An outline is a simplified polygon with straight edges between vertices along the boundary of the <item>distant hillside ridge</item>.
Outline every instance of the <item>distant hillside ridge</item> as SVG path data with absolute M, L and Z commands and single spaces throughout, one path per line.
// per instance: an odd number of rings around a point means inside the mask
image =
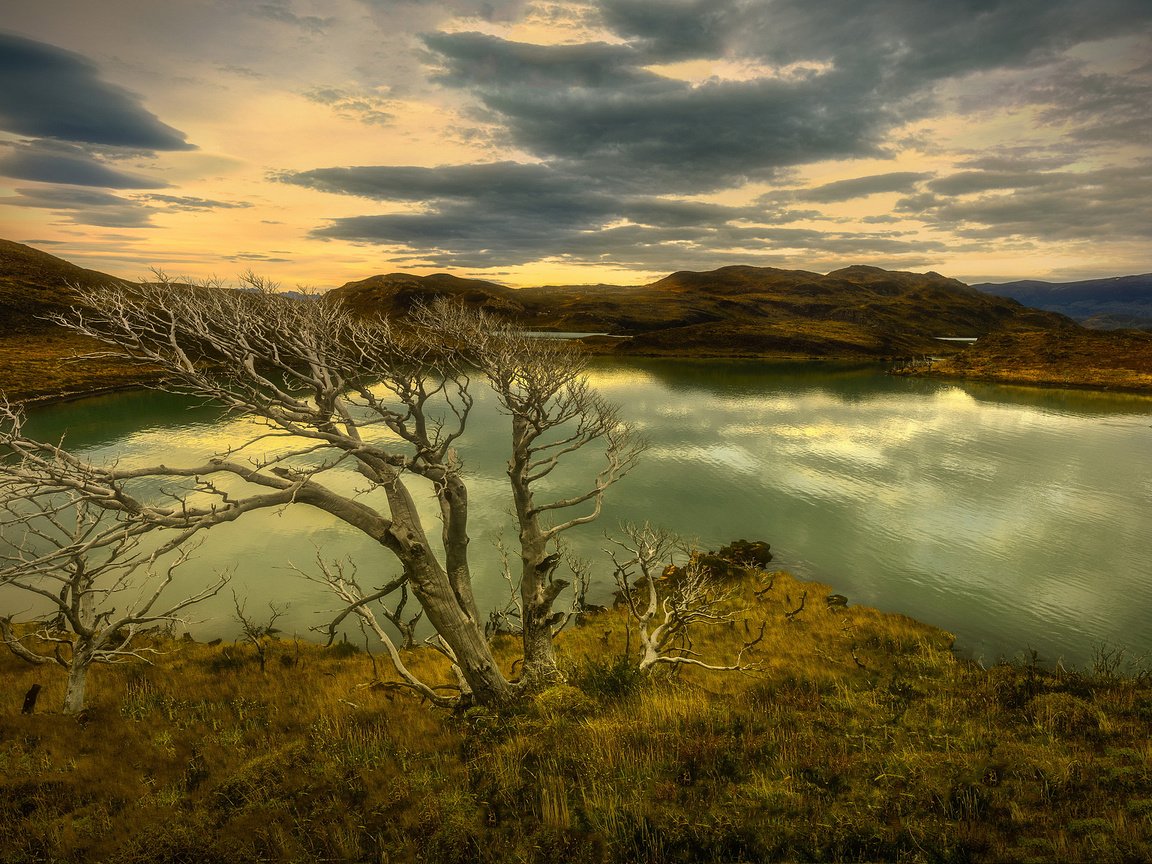
M 534 330 L 603 333 L 632 337 L 613 348 L 623 354 L 690 354 L 696 356 L 755 356 L 879 358 L 949 350 L 937 337 L 978 337 L 1007 325 L 1062 329 L 1076 326 L 1069 318 L 1026 308 L 1014 300 L 991 296 L 936 273 L 920 274 L 856 265 L 824 275 L 808 271 L 733 265 L 710 271 L 680 271 L 643 286 L 588 285 L 512 289 L 492 283 L 446 276 L 381 275 L 342 286 L 329 294 L 362 313 L 401 314 L 415 302 L 437 296 L 456 296 L 473 305 L 499 312 Z
M 1015 299 L 1027 306 L 1065 314 L 1086 326 L 1097 329 L 1135 328 L 1152 330 L 1152 272 L 1140 275 L 1135 275 L 1069 282 L 1049 282 L 1037 280 L 1024 280 L 1000 284 L 982 283 L 971 287 L 990 294 Z
M 904 372 L 1063 386 L 1079 386 L 1152 392 L 1152 332 L 1087 330 L 1063 314 L 1035 309 L 933 272 L 915 273 L 855 264 L 823 275 L 810 271 L 734 265 L 709 271 L 678 271 L 646 285 L 555 285 L 518 289 L 483 280 L 449 275 L 383 274 L 355 281 L 322 295 L 321 302 L 342 301 L 359 314 L 402 317 L 415 305 L 443 295 L 501 316 L 528 330 L 605 333 L 624 338 L 585 338 L 585 347 L 599 353 L 690 358 L 824 359 L 892 363 L 890 368 Z M 97 344 L 38 317 L 69 307 L 76 299 L 69 286 L 123 282 L 107 274 L 88 270 L 23 244 L 0 239 L 0 389 L 13 398 L 49 398 L 138 385 L 156 375 L 134 364 L 91 358 L 70 362 L 97 348 Z M 1141 296 L 1140 276 L 1094 281 Z M 978 338 L 975 344 L 940 340 L 947 337 Z M 1088 290 L 1092 283 L 1073 283 L 1070 287 Z
M 42 316 L 69 308 L 76 298 L 69 285 L 91 286 L 125 281 L 108 274 L 79 267 L 65 260 L 21 243 L 0 239 L 0 333 L 5 335 L 35 333 L 53 329 L 53 325 L 42 320 Z

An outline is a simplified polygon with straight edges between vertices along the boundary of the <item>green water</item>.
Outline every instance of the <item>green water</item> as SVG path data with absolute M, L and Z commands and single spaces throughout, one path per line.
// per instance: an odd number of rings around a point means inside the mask
M 1147 621 L 1152 605 L 1152 399 L 1067 391 L 948 383 L 889 377 L 878 369 L 747 362 L 601 361 L 593 369 L 592 380 L 647 436 L 652 444 L 639 469 L 611 491 L 601 520 L 569 534 L 575 552 L 593 562 L 600 574 L 593 600 L 608 598 L 604 535 L 624 520 L 653 522 L 713 548 L 735 538 L 768 540 L 780 566 L 831 585 L 853 601 L 904 613 L 955 632 L 959 648 L 989 661 L 1034 649 L 1047 660 L 1085 665 L 1100 644 L 1125 645 L 1135 654 L 1152 651 Z M 354 559 L 367 585 L 379 584 L 397 569 L 392 559 L 355 531 L 319 512 L 296 506 L 278 513 L 257 513 L 211 531 L 182 576 L 185 587 L 228 568 L 251 613 L 270 601 L 291 604 L 282 629 L 304 635 L 335 605 L 322 589 L 291 572 L 290 563 L 307 569 L 317 554 Z M 198 460 L 248 432 L 243 422 L 165 394 L 127 393 L 36 409 L 31 426 L 40 435 L 61 435 L 96 460 L 117 459 L 128 464 Z M 471 536 L 481 603 L 502 602 L 508 588 L 500 577 L 494 538 L 514 539 L 506 510 L 503 419 L 488 399 L 480 399 L 462 453 L 469 473 L 472 507 Z M 233 635 L 230 595 L 192 611 L 197 636 Z M 597 465 L 590 457 L 574 467 L 586 479 Z M 0 594 L 0 604 L 23 608 L 24 599 Z M 336 483 L 348 492 L 359 487 L 351 473 Z M 435 533 L 434 509 L 427 498 L 430 533 Z

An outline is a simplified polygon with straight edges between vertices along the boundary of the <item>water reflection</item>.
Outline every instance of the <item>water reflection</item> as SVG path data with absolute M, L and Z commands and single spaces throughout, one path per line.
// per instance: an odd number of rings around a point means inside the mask
M 1152 399 L 889 377 L 874 368 L 800 364 L 596 360 L 592 380 L 644 431 L 653 444 L 635 473 L 613 489 L 601 521 L 571 534 L 575 553 L 602 561 L 603 535 L 622 521 L 651 521 L 713 548 L 739 536 L 771 541 L 781 565 L 832 585 L 852 600 L 913 615 L 958 633 L 960 646 L 991 660 L 1033 647 L 1049 658 L 1085 664 L 1101 641 L 1152 651 L 1144 623 L 1152 609 Z M 286 627 L 304 633 L 332 603 L 319 587 L 293 576 L 287 565 L 307 566 L 319 550 L 327 557 L 353 556 L 371 585 L 383 581 L 396 565 L 365 537 L 321 513 L 289 507 L 213 531 L 195 564 L 203 575 L 234 567 L 239 592 L 251 596 L 250 610 L 269 599 L 293 601 L 293 618 Z M 37 434 L 68 429 L 71 446 L 84 443 L 96 457 L 149 461 L 200 458 L 251 428 L 175 398 L 154 394 L 126 394 L 38 410 L 32 424 Z M 473 514 L 471 533 L 482 602 L 495 603 L 506 593 L 493 540 L 502 534 L 511 542 L 504 469 L 507 418 L 482 397 L 461 450 L 469 476 Z M 217 617 L 199 632 L 224 633 L 230 628 L 227 604 L 203 612 Z M 589 478 L 598 467 L 595 454 L 581 453 L 573 462 L 578 478 Z M 358 488 L 352 472 L 333 481 L 348 492 Z M 437 517 L 430 494 L 422 497 L 430 526 Z M 598 587 L 597 603 L 609 596 L 606 581 Z M 557 477 L 556 491 L 575 487 Z

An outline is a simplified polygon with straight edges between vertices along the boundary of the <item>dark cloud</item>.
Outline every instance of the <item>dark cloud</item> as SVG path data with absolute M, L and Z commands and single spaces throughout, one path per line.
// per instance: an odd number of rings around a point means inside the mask
M 499 267 L 554 257 L 568 262 L 590 261 L 656 269 L 678 266 L 708 267 L 739 260 L 774 261 L 781 248 L 808 250 L 811 254 L 844 256 L 868 249 L 890 255 L 922 255 L 945 247 L 937 241 L 922 243 L 895 232 L 829 232 L 782 227 L 801 214 L 769 206 L 735 207 L 703 202 L 618 193 L 605 183 L 588 183 L 586 177 L 545 165 L 508 162 L 435 168 L 383 167 L 328 169 L 281 175 L 283 182 L 379 200 L 419 206 L 417 211 L 335 219 L 312 233 L 314 237 L 395 246 L 420 257 L 425 266 L 468 267 Z
M 152 227 L 150 220 L 153 209 L 133 200 L 110 193 L 88 189 L 57 187 L 17 188 L 17 196 L 0 199 L 0 204 L 11 206 L 49 209 L 65 215 L 70 223 L 102 227 L 127 228 Z
M 832 74 L 796 78 L 764 78 L 748 81 L 711 81 L 699 86 L 663 77 L 642 68 L 646 57 L 626 46 L 601 45 L 551 46 L 526 45 L 479 34 L 442 34 L 426 39 L 442 61 L 441 81 L 470 90 L 506 127 L 511 141 L 543 158 L 561 161 L 589 174 L 636 187 L 659 187 L 687 192 L 715 189 L 774 176 L 781 168 L 828 159 L 883 155 L 882 134 L 902 117 L 896 104 L 885 104 L 867 96 L 870 84 Z
M 1043 122 L 1071 129 L 1074 137 L 1083 141 L 1097 141 L 1146 145 L 1152 137 L 1152 62 L 1121 75 L 1098 73 L 1068 72 L 1029 93 L 1030 101 L 1048 105 L 1039 115 Z
M 425 36 L 425 43 L 445 61 L 445 67 L 438 76 L 440 81 L 459 87 L 503 87 L 513 84 L 526 87 L 571 88 L 614 88 L 636 85 L 666 90 L 670 83 L 656 74 L 639 69 L 638 65 L 646 62 L 646 57 L 629 46 L 592 43 L 565 45 L 541 45 L 513 42 L 481 33 L 442 33 Z
M 1152 7 L 1144 0 L 1104 0 L 1089 4 L 1076 0 L 955 0 L 945 3 L 904 0 L 778 0 L 769 3 L 741 0 L 601 0 L 604 24 L 658 56 L 671 58 L 754 57 L 782 65 L 800 62 L 834 63 L 838 68 L 871 73 L 888 85 L 917 86 L 921 82 L 990 69 L 1025 65 L 1043 60 L 1075 44 L 1133 32 L 1133 28 L 1152 21 Z
M 199 211 L 219 209 L 236 209 L 249 208 L 253 206 L 250 202 L 226 202 L 196 197 L 180 196 L 157 194 L 150 194 L 141 197 L 148 201 L 165 205 L 168 209 L 182 211 Z
M 473 116 L 498 143 L 518 149 L 525 161 L 421 168 L 397 166 L 334 167 L 277 175 L 284 182 L 388 203 L 390 212 L 330 220 L 312 236 L 391 246 L 431 266 L 507 267 L 546 258 L 657 269 L 744 261 L 775 262 L 785 249 L 790 260 L 884 256 L 888 262 L 911 265 L 963 246 L 892 230 L 897 223 L 916 222 L 972 238 L 999 230 L 1022 249 L 1036 236 L 1102 237 L 1125 220 L 1146 227 L 1139 202 L 1149 189 L 1140 175 L 1067 170 L 1099 141 L 1147 143 L 1152 84 L 1145 68 L 1126 75 L 1089 73 L 1087 61 L 1070 59 L 1069 49 L 1097 40 L 1133 34 L 1152 27 L 1152 5 L 1145 0 L 955 0 L 949 3 L 897 0 L 602 0 L 580 7 L 622 41 L 537 45 L 469 32 L 429 33 L 422 38 L 436 83 L 469 97 Z M 798 167 L 830 160 L 892 157 L 905 148 L 930 148 L 932 138 L 911 139 L 908 122 L 932 118 L 985 75 L 1003 89 L 1001 107 L 1024 108 L 1068 135 L 1057 144 L 1028 143 L 959 161 L 949 175 L 894 170 L 803 189 L 795 188 Z M 791 227 L 796 221 L 835 226 L 835 219 L 810 205 L 834 204 L 882 193 L 904 195 L 895 213 L 874 213 L 862 221 L 876 230 L 844 231 Z M 328 87 L 311 91 L 308 97 L 354 116 L 380 107 L 373 94 Z M 732 207 L 691 199 L 755 182 L 782 186 L 748 207 Z M 680 81 L 674 62 L 701 60 L 741 74 Z M 1145 228 L 1128 225 L 1115 237 L 1141 236 Z M 1075 228 L 1075 202 L 1091 215 Z M 378 0 L 377 11 L 397 6 Z
M 824 203 L 841 202 L 880 193 L 908 192 L 918 183 L 932 176 L 917 172 L 891 172 L 888 173 L 836 181 L 798 192 L 794 195 L 798 200 Z
M 1054 181 L 1069 176 L 1033 171 L 1004 171 L 986 170 L 984 171 L 964 171 L 933 180 L 925 185 L 931 192 L 949 196 L 964 195 L 996 190 L 1024 189 L 1033 187 L 1052 186 Z
M 896 209 L 922 219 L 934 227 L 955 232 L 958 236 L 976 238 L 1033 238 L 1051 241 L 1105 241 L 1152 238 L 1152 220 L 1148 220 L 1148 201 L 1152 199 L 1152 162 L 1147 161 L 1131 166 L 1114 167 L 1082 172 L 1048 172 L 1010 178 L 1003 174 L 967 172 L 935 182 L 956 194 L 944 195 L 937 190 L 910 197 L 899 203 Z M 996 189 L 1001 194 L 984 194 Z
M 54 209 L 83 209 L 95 207 L 118 206 L 134 206 L 132 201 L 115 194 L 87 189 L 73 189 L 61 187 L 16 188 L 18 197 L 0 199 L 5 205 Z
M 242 252 L 231 255 L 223 256 L 225 260 L 236 262 L 280 263 L 290 263 L 294 259 L 283 257 L 276 257 L 261 253 L 248 253 Z
M 88 148 L 69 143 L 42 140 L 7 145 L 0 150 L 0 176 L 41 182 L 122 189 L 164 188 L 167 183 L 113 168 L 96 158 Z
M 193 150 L 184 134 L 162 122 L 141 105 L 139 97 L 121 88 L 101 80 L 95 65 L 82 56 L 39 42 L 0 32 L 0 129 L 21 135 L 75 142 L 152 150 Z

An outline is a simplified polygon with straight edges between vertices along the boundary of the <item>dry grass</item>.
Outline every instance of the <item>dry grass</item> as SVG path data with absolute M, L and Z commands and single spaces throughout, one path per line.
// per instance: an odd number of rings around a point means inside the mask
M 927 374 L 940 377 L 951 377 L 1021 384 L 1144 392 L 1152 392 L 1152 333 L 1133 331 L 1097 331 L 1080 328 L 1068 328 L 1063 330 L 1009 329 L 986 336 L 965 351 L 937 362 Z
M 828 608 L 823 587 L 753 572 L 741 582 L 743 613 L 695 644 L 718 661 L 730 657 L 765 621 L 761 674 L 738 675 L 686 670 L 680 677 L 646 680 L 621 656 L 629 640 L 620 610 L 597 615 L 565 633 L 559 646 L 570 680 L 504 713 L 476 707 L 456 716 L 434 711 L 404 693 L 373 685 L 373 661 L 361 651 L 277 642 L 263 676 L 249 647 L 175 642 L 157 665 L 96 669 L 91 714 L 80 722 L 53 712 L 63 698 L 61 675 L 0 657 L 0 861 L 647 861 L 830 860 L 956 861 L 1147 860 L 1152 853 L 1152 749 L 1147 740 L 1152 694 L 1147 678 L 1118 675 L 1115 655 L 1105 655 L 1094 674 L 1055 672 L 1027 666 L 972 667 L 952 657 L 948 635 L 905 618 L 859 607 Z M 35 680 L 44 684 L 39 714 L 20 716 L 22 695 Z M 514 647 L 507 638 L 498 647 L 510 662 Z M 414 666 L 440 662 L 417 652 Z M 807 591 L 804 611 L 786 618 Z
M 0 339 L 0 391 L 12 400 L 60 399 L 73 395 L 89 395 L 104 391 L 139 386 L 153 376 L 138 366 L 123 361 L 76 359 L 88 353 L 106 349 L 95 341 L 72 333 L 61 328 L 46 329 L 34 334 L 9 335 Z

